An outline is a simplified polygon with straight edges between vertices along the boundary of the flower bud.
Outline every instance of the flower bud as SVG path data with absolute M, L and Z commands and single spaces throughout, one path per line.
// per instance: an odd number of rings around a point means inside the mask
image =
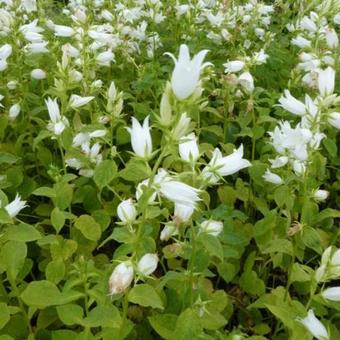
M 340 112 L 333 112 L 329 114 L 328 122 L 334 127 L 338 129 L 340 129 Z
M 324 290 L 321 295 L 326 299 L 333 301 L 340 301 L 340 287 L 331 287 Z
M 213 236 L 217 236 L 222 232 L 223 228 L 223 223 L 219 221 L 211 220 L 204 220 L 200 225 L 200 229 L 204 232 L 209 234 Z
M 243 68 L 245 64 L 243 61 L 235 60 L 236 61 L 231 61 L 227 63 L 223 64 L 223 65 L 225 68 L 224 72 L 226 73 L 230 73 L 237 72 L 243 69 Z
M 128 199 L 123 201 L 118 205 L 117 210 L 117 214 L 120 220 L 124 223 L 130 223 L 134 221 L 135 221 L 137 215 L 137 211 L 133 203 L 132 199 Z
M 138 271 L 145 276 L 149 276 L 150 275 L 156 270 L 158 263 L 158 256 L 155 254 L 147 253 L 149 254 L 145 254 L 139 261 L 137 265 Z
M 109 285 L 110 295 L 112 295 L 122 293 L 129 287 L 134 277 L 134 272 L 133 267 L 130 261 L 126 261 L 128 262 L 123 262 L 116 266 L 111 275 L 109 279 Z
M 175 224 L 173 223 L 167 223 L 162 230 L 160 236 L 160 240 L 164 241 L 168 241 L 170 238 L 171 237 L 178 234 L 178 230 Z
M 304 319 L 298 318 L 297 321 L 301 322 L 305 327 L 313 336 L 319 340 L 324 340 L 329 339 L 329 336 L 327 331 L 325 327 L 315 316 L 313 310 L 309 310 L 307 315 Z
M 176 125 L 172 131 L 172 136 L 175 140 L 179 140 L 180 138 L 184 136 L 189 132 L 191 120 L 190 121 L 190 117 L 187 117 L 187 113 L 185 112 L 183 113 L 182 113 L 179 120 Z
M 319 189 L 320 190 L 315 190 L 313 194 L 313 196 L 316 201 L 321 201 L 319 202 L 326 200 L 329 195 L 329 192 L 328 191 Z
M 323 97 L 330 95 L 334 92 L 335 80 L 335 72 L 333 68 L 329 67 L 328 67 L 324 70 L 319 71 L 318 82 L 318 86 L 320 94 Z
M 12 121 L 14 121 L 19 114 L 20 114 L 21 108 L 19 104 L 18 103 L 13 105 L 12 105 L 9 110 L 9 119 Z
M 185 136 L 180 139 L 179 148 L 179 153 L 182 160 L 189 162 L 194 162 L 198 159 L 199 155 L 199 151 L 197 143 L 195 134 L 193 133 L 192 133 L 186 136 Z
M 90 102 L 90 101 L 94 99 L 94 97 L 92 96 L 82 97 L 78 95 L 72 94 L 70 98 L 70 103 L 69 103 L 72 108 L 75 109 L 83 106 Z
M 172 119 L 172 110 L 169 98 L 169 90 L 170 84 L 168 83 L 165 91 L 162 96 L 160 104 L 160 115 L 159 120 L 161 125 L 166 126 L 170 126 Z
M 46 72 L 41 69 L 33 69 L 31 72 L 31 76 L 32 78 L 37 80 L 41 80 L 46 78 Z

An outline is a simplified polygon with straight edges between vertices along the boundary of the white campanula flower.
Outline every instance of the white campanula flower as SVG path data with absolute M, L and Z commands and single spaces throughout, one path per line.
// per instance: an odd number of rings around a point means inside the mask
M 73 139 L 72 145 L 75 147 L 82 145 L 82 144 L 90 142 L 91 139 L 94 138 L 104 137 L 106 135 L 107 131 L 105 130 L 96 130 L 92 132 L 82 132 L 77 134 Z
M 185 205 L 177 203 L 175 203 L 174 215 L 173 218 L 176 224 L 177 223 L 178 224 L 187 222 L 188 221 L 189 221 L 194 211 L 194 207 L 193 207 L 189 205 Z
M 147 116 L 144 121 L 142 126 L 139 122 L 135 117 L 132 117 L 132 127 L 127 129 L 131 136 L 131 145 L 134 152 L 137 156 L 147 159 L 150 158 L 152 151 L 152 141 L 150 132 L 149 121 L 149 116 Z
M 178 100 L 183 100 L 187 98 L 193 94 L 195 90 L 199 83 L 200 73 L 207 66 L 212 64 L 210 63 L 203 63 L 204 59 L 209 50 L 203 50 L 194 56 L 192 60 L 190 58 L 189 49 L 187 45 L 183 44 L 180 46 L 180 50 L 178 60 L 170 53 L 165 53 L 168 55 L 174 60 L 175 64 L 175 68 L 172 74 L 171 83 L 173 91 Z
M 70 100 L 69 105 L 74 109 L 81 107 L 87 104 L 95 98 L 93 96 L 89 96 L 83 97 L 78 95 L 72 94 L 70 98 Z
M 158 191 L 165 197 L 169 200 L 176 204 L 184 205 L 191 208 L 195 209 L 197 202 L 201 200 L 199 196 L 200 190 L 192 187 L 191 186 L 173 179 L 164 169 L 159 169 L 157 174 L 154 179 L 154 185 L 157 191 Z
M 134 272 L 132 264 L 130 261 L 125 261 L 127 262 L 123 262 L 116 266 L 111 275 L 109 279 L 109 285 L 110 295 L 112 295 L 122 293 L 129 287 L 134 277 Z
M 175 223 L 166 223 L 160 234 L 160 240 L 164 241 L 168 241 L 172 236 L 178 235 L 178 229 Z
M 236 60 L 235 61 L 231 61 L 224 64 L 223 65 L 225 68 L 224 72 L 226 73 L 230 73 L 237 72 L 241 70 L 242 70 L 245 65 L 244 61 Z
M 11 90 L 15 90 L 17 88 L 18 82 L 19 81 L 13 80 L 11 82 L 10 80 L 7 84 L 7 88 Z
M 333 112 L 329 114 L 328 121 L 332 126 L 338 129 L 340 129 L 340 112 Z
M 259 52 L 255 52 L 253 56 L 253 61 L 256 65 L 260 65 L 265 63 L 269 56 L 265 53 L 263 49 L 262 48 Z
M 12 105 L 9 110 L 9 119 L 13 121 L 14 121 L 19 114 L 20 114 L 21 108 L 19 104 L 18 103 L 13 105 Z
M 4 208 L 7 212 L 11 218 L 13 218 L 18 215 L 19 212 L 26 207 L 27 207 L 26 202 L 26 201 L 21 200 L 21 198 L 19 194 L 16 194 L 16 196 L 14 200 L 10 203 L 5 206 Z
M 64 37 L 70 37 L 74 35 L 75 33 L 74 29 L 71 27 L 62 25 L 58 25 L 54 24 L 53 27 L 54 33 L 55 31 L 55 36 Z
M 339 39 L 337 34 L 335 30 L 330 28 L 326 28 L 324 33 L 325 33 L 326 40 L 328 47 L 333 49 L 338 47 L 339 43 Z
M 98 65 L 105 66 L 110 66 L 110 63 L 115 61 L 115 57 L 112 51 L 110 50 L 97 54 L 96 61 Z
M 300 35 L 296 36 L 298 37 L 292 39 L 292 45 L 298 46 L 298 47 L 302 48 L 306 48 L 311 46 L 311 41 L 305 38 Z
M 31 76 L 32 78 L 37 80 L 41 80 L 46 78 L 46 72 L 41 69 L 33 69 L 31 72 Z
M 57 99 L 51 100 L 53 99 L 49 98 L 45 101 L 47 107 L 50 118 L 50 122 L 48 124 L 47 128 L 56 135 L 60 135 L 69 124 L 69 123 L 66 117 L 61 117 L 59 107 L 57 101 Z
M 340 287 L 331 287 L 324 290 L 321 295 L 326 299 L 333 301 L 340 301 Z
M 243 158 L 243 145 L 241 144 L 239 148 L 232 153 L 232 154 L 227 156 L 223 156 L 220 150 L 217 148 L 214 150 L 212 159 L 209 163 L 203 170 L 202 174 L 204 178 L 208 180 L 209 184 L 216 184 L 220 177 L 231 175 L 235 173 L 244 168 L 251 166 L 251 163 L 247 160 Z
M 334 92 L 335 80 L 335 71 L 332 67 L 328 67 L 324 70 L 320 70 L 319 72 L 318 81 L 318 88 L 321 96 L 324 97 L 330 95 Z
M 0 47 L 0 59 L 6 61 L 6 60 L 12 53 L 12 46 L 9 44 L 5 44 Z
M 329 194 L 329 192 L 325 190 L 320 189 L 313 191 L 313 198 L 317 201 L 321 202 L 326 200 L 328 198 Z
M 316 339 L 321 340 L 325 340 L 329 339 L 329 336 L 327 331 L 325 327 L 316 317 L 312 309 L 311 308 L 308 312 L 307 316 L 304 318 L 297 318 L 297 321 L 301 322 L 305 327 Z
M 209 220 L 205 220 L 198 226 L 200 226 L 200 230 L 213 236 L 217 236 L 222 232 L 223 228 L 223 224 L 221 221 Z
M 282 178 L 278 175 L 273 173 L 268 169 L 267 169 L 263 176 L 263 179 L 267 182 L 278 185 L 282 184 L 283 182 Z
M 179 142 L 179 153 L 182 160 L 189 162 L 195 162 L 199 157 L 199 151 L 197 143 L 197 139 L 194 133 L 192 133 L 188 135 L 181 138 Z
M 270 158 L 269 162 L 271 163 L 271 167 L 274 169 L 275 168 L 279 168 L 284 166 L 288 163 L 289 159 L 287 156 L 279 156 L 272 160 Z
M 137 265 L 138 272 L 145 276 L 149 276 L 150 275 L 156 270 L 158 263 L 158 258 L 157 254 L 153 254 L 150 253 L 146 254 L 145 254 L 139 261 Z
M 317 31 L 317 27 L 314 21 L 309 18 L 305 16 L 304 16 L 300 22 L 300 28 L 304 30 L 306 30 L 310 32 L 315 32 Z
M 128 199 L 123 201 L 118 205 L 117 210 L 117 214 L 120 220 L 124 223 L 130 223 L 135 221 L 137 215 L 137 211 L 132 200 L 133 199 Z
M 45 53 L 49 52 L 48 47 L 47 49 L 48 42 L 42 41 L 44 42 L 36 42 L 28 44 L 25 46 L 25 50 L 28 54 L 32 54 Z
M 279 102 L 283 108 L 291 113 L 296 114 L 294 115 L 302 116 L 306 114 L 306 109 L 305 104 L 298 100 L 294 97 L 291 94 L 289 90 L 284 90 L 284 96 L 280 97 Z
M 241 86 L 245 89 L 248 94 L 249 92 L 249 94 L 253 92 L 255 87 L 254 84 L 254 80 L 252 76 L 249 72 L 244 72 L 238 77 L 238 81 Z
M 334 16 L 333 21 L 336 25 L 340 25 L 340 13 L 338 13 Z

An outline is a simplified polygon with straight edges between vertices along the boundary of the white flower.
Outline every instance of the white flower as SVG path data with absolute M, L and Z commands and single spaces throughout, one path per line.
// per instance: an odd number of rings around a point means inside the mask
M 286 156 L 279 156 L 273 160 L 268 159 L 271 164 L 271 166 L 274 170 L 274 168 L 278 168 L 282 167 L 288 163 L 289 158 Z
M 241 86 L 245 89 L 247 93 L 251 93 L 253 92 L 255 87 L 254 86 L 254 80 L 252 76 L 249 72 L 244 72 L 238 77 L 238 81 Z
M 224 72 L 226 73 L 230 73 L 237 72 L 243 69 L 243 68 L 245 64 L 243 61 L 235 60 L 236 61 L 231 61 L 224 64 L 223 65 L 225 68 Z
M 265 53 L 263 49 L 262 48 L 259 52 L 255 52 L 253 58 L 255 64 L 260 65 L 264 63 L 265 63 L 269 56 Z
M 200 229 L 204 232 L 214 236 L 218 236 L 222 231 L 223 229 L 223 223 L 219 221 L 211 220 L 204 220 L 200 225 Z
M 41 42 L 36 42 L 28 44 L 25 47 L 26 52 L 32 54 L 45 53 L 49 52 L 49 51 L 46 46 L 48 45 L 48 42 L 44 42 L 45 41 Z
M 174 220 L 177 224 L 182 223 L 189 221 L 194 211 L 194 208 L 191 206 L 175 203 L 174 216 Z
M 46 72 L 41 69 L 33 69 L 31 72 L 31 77 L 34 79 L 41 80 L 46 78 Z
M 310 309 L 306 317 L 302 319 L 297 317 L 297 321 L 301 322 L 305 327 L 313 336 L 319 340 L 325 340 L 329 339 L 329 336 L 327 331 L 324 325 L 316 318 L 312 309 Z
M 154 183 L 162 195 L 171 201 L 176 204 L 184 205 L 188 207 L 195 208 L 196 204 L 200 200 L 199 196 L 200 190 L 192 187 L 184 183 L 172 179 L 164 169 L 159 169 L 157 176 L 155 176 Z
M 317 31 L 317 27 L 315 23 L 309 18 L 305 16 L 304 16 L 301 21 L 300 24 L 301 29 L 307 30 L 311 32 L 315 32 Z
M 175 68 L 172 74 L 171 83 L 173 91 L 175 95 L 179 100 L 183 100 L 187 98 L 192 95 L 199 83 L 200 74 L 202 69 L 211 64 L 212 63 L 203 63 L 204 59 L 209 50 L 203 50 L 194 56 L 192 60 L 190 58 L 189 50 L 187 45 L 183 44 L 180 46 L 180 50 L 178 60 L 170 53 L 165 53 L 168 55 L 174 60 L 175 64 Z
M 221 151 L 217 148 L 214 150 L 212 159 L 206 167 L 202 170 L 203 177 L 209 181 L 209 184 L 213 184 L 217 183 L 220 177 L 231 175 L 235 173 L 244 168 L 251 166 L 251 163 L 247 160 L 243 158 L 243 145 L 241 144 L 239 148 L 230 155 L 223 157 Z
M 123 262 L 116 266 L 111 275 L 109 279 L 109 285 L 110 295 L 112 295 L 122 293 L 129 287 L 134 277 L 134 272 L 133 267 L 130 261 L 126 261 L 128 262 Z
M 12 105 L 9 110 L 9 119 L 13 121 L 13 119 L 14 121 L 19 114 L 20 114 L 21 108 L 19 104 L 18 103 L 13 105 Z
M 282 178 L 278 175 L 273 173 L 268 169 L 267 169 L 263 176 L 263 179 L 268 182 L 271 183 L 278 185 L 282 184 L 283 182 Z
M 330 95 L 334 92 L 335 80 L 335 72 L 333 68 L 329 67 L 328 66 L 325 70 L 321 70 L 319 71 L 318 82 L 318 87 L 320 94 L 324 97 Z
M 158 264 L 158 258 L 157 254 L 153 254 L 149 253 L 147 254 L 145 254 L 139 261 L 137 265 L 138 270 L 142 275 L 147 276 L 151 275 L 156 269 Z
M 103 52 L 97 55 L 96 60 L 97 64 L 103 66 L 110 66 L 110 63 L 115 61 L 114 56 L 114 55 L 112 51 L 110 50 Z
M 181 138 L 179 142 L 179 153 L 182 160 L 189 162 L 194 162 L 198 159 L 199 155 L 199 151 L 197 143 L 197 139 L 194 133 L 192 133 L 188 135 Z
M 188 117 L 186 112 L 185 112 L 183 113 L 182 113 L 178 122 L 171 132 L 172 136 L 175 140 L 179 140 L 182 137 L 186 135 L 190 128 L 190 124 L 191 122 L 190 117 Z
M 340 287 L 331 287 L 324 290 L 321 295 L 326 299 L 333 301 L 340 301 Z
M 12 218 L 16 216 L 20 211 L 26 207 L 27 207 L 26 202 L 26 201 L 21 200 L 21 198 L 19 194 L 16 194 L 16 196 L 14 200 L 10 203 L 5 206 L 4 208 L 10 216 Z
M 58 104 L 56 99 L 52 100 L 51 98 L 48 98 L 45 102 L 47 106 L 48 112 L 50 117 L 50 121 L 48 124 L 47 128 L 56 135 L 60 135 L 64 130 L 66 126 L 69 126 L 69 123 L 66 117 L 61 117 Z
M 323 201 L 327 199 L 329 195 L 329 192 L 325 190 L 319 189 L 313 192 L 313 196 L 316 201 Z
M 134 221 L 135 221 L 137 215 L 137 211 L 132 200 L 133 199 L 128 199 L 123 201 L 118 205 L 117 210 L 117 214 L 120 220 L 124 223 L 130 223 Z
M 78 95 L 72 94 L 70 98 L 70 100 L 69 105 L 74 109 L 81 107 L 87 104 L 92 100 L 95 98 L 92 96 L 82 97 Z
M 0 47 L 0 59 L 6 61 L 6 60 L 12 53 L 12 46 L 9 44 L 5 44 Z
M 340 112 L 333 112 L 329 114 L 328 122 L 334 127 L 338 129 L 340 129 Z
M 166 223 L 164 227 L 161 232 L 160 236 L 160 240 L 164 241 L 168 241 L 170 238 L 171 237 L 178 234 L 178 230 L 177 226 L 173 223 Z
M 339 44 L 339 39 L 337 34 L 335 30 L 334 29 L 326 28 L 325 32 L 326 40 L 327 44 L 329 48 L 337 48 L 337 47 Z
M 334 16 L 333 21 L 334 23 L 338 25 L 340 25 L 340 13 L 338 13 Z
M 305 104 L 298 100 L 294 97 L 291 94 L 289 90 L 284 90 L 284 96 L 280 97 L 279 102 L 283 108 L 291 113 L 296 114 L 294 115 L 302 116 L 306 114 L 306 109 Z
M 149 116 L 147 116 L 144 121 L 142 126 L 135 117 L 132 117 L 132 127 L 127 129 L 131 136 L 131 145 L 134 153 L 140 157 L 148 159 L 151 155 L 152 151 L 152 142 L 149 125 Z
M 54 33 L 55 31 L 55 36 L 64 37 L 70 37 L 74 35 L 75 33 L 74 29 L 72 27 L 61 25 L 55 25 L 54 23 L 53 27 Z
M 303 48 L 310 47 L 311 45 L 311 41 L 306 39 L 303 37 L 299 35 L 297 37 L 292 39 L 292 44 L 297 46 L 301 48 Z

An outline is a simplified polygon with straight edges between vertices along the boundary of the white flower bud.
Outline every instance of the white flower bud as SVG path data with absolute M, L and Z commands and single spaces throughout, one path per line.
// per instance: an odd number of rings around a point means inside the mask
M 34 79 L 41 80 L 46 78 L 46 72 L 41 69 L 33 69 L 31 72 L 31 77 Z
M 232 73 L 237 72 L 243 69 L 243 68 L 245 64 L 243 61 L 235 60 L 236 61 L 231 61 L 224 64 L 223 65 L 225 68 L 224 72 L 227 73 Z
M 9 119 L 13 121 L 14 121 L 19 114 L 20 114 L 21 108 L 19 104 L 18 103 L 13 105 L 12 105 L 9 110 Z
M 301 319 L 302 318 L 297 318 L 297 321 L 301 322 L 305 327 L 313 336 L 319 340 L 325 340 L 329 339 L 329 336 L 327 331 L 325 327 L 315 316 L 313 310 L 309 310 L 307 315 L 305 318 Z
M 82 97 L 78 95 L 72 94 L 70 98 L 70 100 L 69 105 L 73 108 L 75 109 L 83 106 L 87 104 L 92 100 L 95 98 L 93 96 L 83 97 Z
M 283 182 L 282 178 L 279 175 L 272 173 L 268 168 L 263 176 L 263 179 L 267 182 L 272 183 L 278 185 L 282 184 Z
M 187 162 L 194 162 L 198 159 L 199 155 L 199 151 L 197 143 L 197 139 L 194 133 L 192 133 L 188 135 L 181 138 L 179 144 L 179 152 L 181 159 Z
M 128 199 L 123 201 L 118 205 L 117 210 L 117 214 L 120 220 L 124 223 L 130 223 L 134 221 L 135 221 L 137 215 L 137 211 L 132 200 L 133 199 Z
M 329 114 L 328 122 L 334 127 L 338 129 L 340 129 L 340 112 L 333 112 Z
M 340 301 L 340 287 L 331 287 L 324 290 L 321 295 L 326 299 L 333 301 Z
M 335 72 L 333 68 L 329 67 L 328 66 L 325 70 L 321 70 L 319 71 L 318 82 L 318 86 L 320 94 L 323 97 L 330 95 L 334 92 L 335 80 Z
M 109 279 L 109 285 L 110 295 L 112 295 L 122 293 L 129 287 L 134 277 L 134 272 L 133 267 L 130 261 L 125 262 L 121 263 L 120 264 L 116 266 L 111 275 Z
M 139 261 L 137 265 L 138 271 L 145 276 L 149 276 L 150 275 L 156 270 L 158 263 L 158 256 L 155 254 L 147 253 L 149 254 L 145 254 Z
M 187 117 L 187 113 L 185 112 L 183 113 L 182 113 L 178 122 L 172 131 L 172 137 L 176 140 L 178 140 L 182 137 L 186 135 L 190 128 L 190 121 L 191 123 L 190 117 Z
M 166 223 L 160 234 L 160 240 L 164 241 L 168 241 L 170 238 L 171 237 L 178 234 L 178 230 L 175 224 L 173 223 Z
M 219 221 L 211 220 L 204 220 L 200 225 L 200 229 L 204 232 L 214 236 L 218 236 L 222 231 L 223 229 L 223 223 Z
M 167 89 L 166 89 L 162 96 L 160 104 L 160 121 L 161 125 L 166 126 L 170 126 L 172 119 L 172 110 L 171 105 L 169 99 L 169 95 Z
M 329 194 L 329 192 L 328 191 L 319 189 L 319 190 L 314 191 L 313 196 L 316 201 L 321 201 L 319 202 L 326 200 L 328 198 Z

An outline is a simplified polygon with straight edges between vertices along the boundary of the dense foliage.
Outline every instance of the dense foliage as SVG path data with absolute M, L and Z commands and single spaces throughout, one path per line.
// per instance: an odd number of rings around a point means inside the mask
M 340 83 L 336 76 L 340 68 L 340 0 L 278 0 L 274 1 L 178 0 L 72 0 L 66 3 L 49 0 L 0 0 L 0 340 L 19 339 L 106 339 L 165 339 L 174 340 L 209 339 L 340 339 L 340 333 L 340 173 L 339 140 L 340 118 Z

